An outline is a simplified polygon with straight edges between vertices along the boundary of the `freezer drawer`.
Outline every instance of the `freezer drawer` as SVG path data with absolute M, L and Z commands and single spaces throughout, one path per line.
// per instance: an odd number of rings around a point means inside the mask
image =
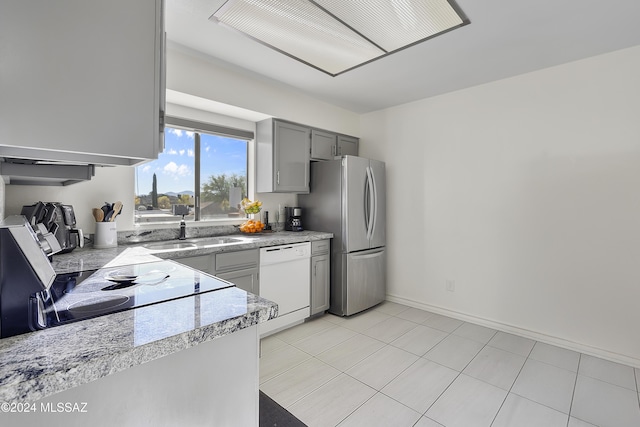
M 386 294 L 386 253 L 384 247 L 371 250 L 342 254 L 341 283 L 336 283 L 341 289 L 332 289 L 331 312 L 339 315 L 348 316 L 358 313 L 384 301 Z

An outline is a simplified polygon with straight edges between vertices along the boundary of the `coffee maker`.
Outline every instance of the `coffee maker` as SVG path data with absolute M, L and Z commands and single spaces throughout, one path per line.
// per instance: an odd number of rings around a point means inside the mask
M 299 207 L 285 207 L 285 227 L 284 227 L 286 231 L 303 231 L 302 223 L 301 219 L 302 215 L 302 209 Z

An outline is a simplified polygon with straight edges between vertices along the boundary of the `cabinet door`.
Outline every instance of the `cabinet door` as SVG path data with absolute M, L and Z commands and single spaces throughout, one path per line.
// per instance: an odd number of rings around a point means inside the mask
M 359 140 L 360 139 L 344 135 L 338 135 L 337 140 L 338 151 L 338 155 L 342 156 L 343 155 L 351 155 L 358 156 L 358 151 Z
M 162 145 L 161 135 L 164 93 L 163 74 L 164 36 L 161 0 L 58 1 L 44 0 L 3 0 L 0 15 L 0 37 L 4 46 L 0 71 L 0 142 L 11 146 L 0 146 L 0 157 L 17 157 L 83 161 L 91 163 L 131 165 L 146 159 L 155 159 Z
M 248 292 L 259 295 L 258 268 L 248 269 L 216 274 L 216 277 L 231 282 L 239 288 Z
M 335 134 L 313 129 L 311 135 L 311 159 L 316 160 L 331 160 L 336 154 L 336 144 L 337 138 Z
M 274 187 L 276 192 L 284 192 L 309 193 L 310 144 L 310 136 L 311 130 L 307 127 L 297 125 L 289 123 L 276 121 L 274 124 L 274 143 L 275 147 L 274 154 L 274 177 L 275 183 Z
M 175 261 L 182 264 L 200 271 L 211 274 L 213 275 L 214 271 L 213 264 L 213 260 L 211 255 L 201 255 L 203 256 L 198 256 L 181 258 L 175 259 Z
M 310 314 L 313 315 L 328 310 L 330 305 L 330 295 L 329 291 L 330 285 L 330 272 L 329 255 L 319 255 L 311 258 L 312 262 L 311 263 L 311 295 Z

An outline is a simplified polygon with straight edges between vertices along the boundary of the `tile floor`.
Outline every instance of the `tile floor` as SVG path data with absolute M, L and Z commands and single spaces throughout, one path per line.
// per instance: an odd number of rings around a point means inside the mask
M 456 427 L 491 426 L 635 427 L 640 426 L 640 370 L 451 318 L 386 301 L 369 311 L 347 319 L 327 314 L 319 318 L 263 339 L 260 363 L 260 389 L 309 426 L 377 426 Z

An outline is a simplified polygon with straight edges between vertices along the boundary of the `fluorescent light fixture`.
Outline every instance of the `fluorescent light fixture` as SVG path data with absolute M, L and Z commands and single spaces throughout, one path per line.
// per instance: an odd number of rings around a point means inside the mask
M 276 50 L 330 75 L 334 76 L 469 23 L 457 6 L 450 0 L 372 0 L 362 1 L 326 0 L 229 0 L 208 19 L 232 28 Z

